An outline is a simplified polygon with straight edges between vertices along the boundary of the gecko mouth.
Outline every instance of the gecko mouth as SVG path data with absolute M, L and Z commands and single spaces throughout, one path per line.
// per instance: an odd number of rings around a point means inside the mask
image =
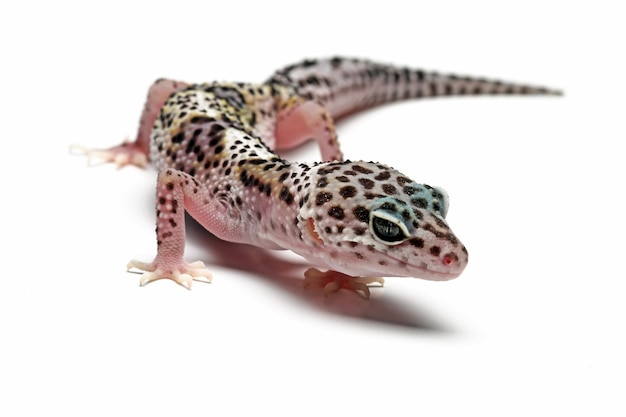
M 451 280 L 458 277 L 462 273 L 464 268 L 451 268 L 449 272 L 434 269 L 430 268 L 426 262 L 422 262 L 419 264 L 412 264 L 392 256 L 387 255 L 389 259 L 398 263 L 400 267 L 397 276 L 405 276 L 436 281 L 444 281 Z M 445 264 L 445 261 L 441 262 Z
M 411 276 L 422 279 L 437 281 L 445 281 L 453 279 L 458 277 L 462 272 L 445 272 L 433 270 L 426 267 L 421 267 L 409 266 L 409 270 L 415 270 L 420 271 L 411 275 Z

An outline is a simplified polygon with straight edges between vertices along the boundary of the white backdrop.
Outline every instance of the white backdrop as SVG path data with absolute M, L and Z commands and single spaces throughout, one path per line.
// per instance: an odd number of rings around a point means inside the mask
M 626 361 L 624 283 L 624 101 L 623 24 L 617 1 L 574 2 L 546 1 L 504 2 L 478 1 L 353 4 L 334 2 L 154 2 L 150 7 L 127 1 L 99 5 L 63 1 L 0 6 L 2 57 L 1 119 L 3 170 L 0 301 L 0 415 L 164 415 L 197 416 L 261 415 L 452 415 L 626 415 Z M 399 103 L 364 112 L 338 124 L 346 157 L 386 162 L 419 181 L 444 187 L 451 196 L 449 223 L 470 251 L 470 265 L 459 279 L 443 283 L 393 277 L 367 301 L 343 292 L 325 301 L 319 292 L 301 290 L 302 260 L 292 255 L 221 242 L 190 226 L 186 259 L 203 259 L 214 273 L 213 284 L 196 283 L 191 292 L 165 280 L 138 288 L 139 275 L 124 272 L 129 259 L 151 260 L 155 253 L 153 200 L 155 171 L 105 166 L 87 168 L 84 158 L 68 155 L 68 145 L 110 146 L 134 134 L 148 86 L 159 76 L 189 81 L 261 81 L 278 68 L 301 59 L 334 55 L 361 57 L 405 65 L 563 88 L 565 97 L 456 98 Z M 286 156 L 311 161 L 320 155 L 312 144 Z

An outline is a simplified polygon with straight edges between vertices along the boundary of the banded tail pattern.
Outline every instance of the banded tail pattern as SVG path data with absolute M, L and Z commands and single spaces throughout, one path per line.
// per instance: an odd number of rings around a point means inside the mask
M 475 95 L 561 95 L 561 91 L 544 88 L 481 78 L 452 75 L 444 75 L 434 72 L 382 64 L 365 60 L 335 57 L 326 59 L 307 60 L 288 66 L 277 71 L 265 83 L 292 87 L 300 96 L 319 102 L 329 109 L 334 119 L 362 109 L 389 102 L 410 99 L 444 96 Z

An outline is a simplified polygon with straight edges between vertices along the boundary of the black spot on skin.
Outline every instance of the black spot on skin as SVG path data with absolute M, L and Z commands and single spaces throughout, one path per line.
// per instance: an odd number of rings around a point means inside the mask
M 185 152 L 188 154 L 191 153 L 196 146 L 196 140 L 197 139 L 193 138 L 188 142 L 187 147 Z
M 353 165 L 352 168 L 354 171 L 365 174 L 370 174 L 374 172 L 370 169 L 363 167 L 359 165 Z
M 176 135 L 172 137 L 172 142 L 175 143 L 179 144 L 183 142 L 184 138 L 184 132 L 181 132 Z
M 391 175 L 389 172 L 390 171 L 383 171 L 376 176 L 375 179 L 380 181 L 389 179 Z
M 390 184 L 383 184 L 382 187 L 383 190 L 386 194 L 391 195 L 397 194 L 397 190 L 396 187 Z
M 350 181 L 350 179 L 348 177 L 344 176 L 337 176 L 336 179 L 337 181 L 345 183 Z
M 316 185 L 318 186 L 316 187 L 322 188 L 328 185 L 328 181 L 326 177 L 321 177 L 318 181 Z
M 345 186 L 340 189 L 339 194 L 345 199 L 353 197 L 357 194 L 357 190 L 355 187 L 351 186 Z
M 336 219 L 340 220 L 344 219 L 345 216 L 344 211 L 341 207 L 337 206 L 332 206 L 328 211 L 328 215 Z
M 169 219 L 169 224 L 170 222 L 171 227 L 175 228 L 177 226 L 176 222 L 172 219 Z
M 443 239 L 448 239 L 450 235 L 439 230 L 435 228 L 432 224 L 426 223 L 423 225 L 423 229 L 433 234 L 438 238 Z
M 399 185 L 402 186 L 412 183 L 413 181 L 408 178 L 400 176 L 396 178 L 396 180 Z
M 355 256 L 359 259 L 364 259 L 364 257 L 361 253 L 357 252 L 355 252 Z
M 215 121 L 215 119 L 211 117 L 205 116 L 195 116 L 189 120 L 191 121 L 189 122 L 196 124 L 202 124 L 209 123 Z
M 278 181 L 282 183 L 283 182 L 289 177 L 289 172 L 285 172 L 281 174 L 278 180 Z
M 354 229 L 354 234 L 359 236 L 364 235 L 367 229 L 366 228 L 356 227 Z
M 420 210 L 414 208 L 413 211 L 414 215 L 420 220 L 423 220 L 424 215 L 423 214 Z
M 366 189 L 370 189 L 373 188 L 375 184 L 374 181 L 371 180 L 366 178 L 361 178 L 357 181 Z
M 283 187 L 280 192 L 279 197 L 280 200 L 284 201 L 287 205 L 291 205 L 293 202 L 293 196 L 289 191 L 287 187 Z
M 353 215 L 360 221 L 365 223 L 369 223 L 370 211 L 365 208 L 366 207 L 360 206 L 358 206 L 353 209 Z
M 319 192 L 316 196 L 316 205 L 319 206 L 323 205 L 323 204 L 332 200 L 332 194 L 327 192 Z
M 173 191 L 174 185 L 174 184 L 170 182 L 166 184 L 166 188 L 171 191 L 172 189 Z
M 430 249 L 430 253 L 434 256 L 439 256 L 441 251 L 440 247 L 438 246 L 432 246 Z
M 434 219 L 437 225 L 441 228 L 445 229 L 449 229 L 448 225 L 442 220 L 437 217 L 434 217 Z
M 424 246 L 424 240 L 420 238 L 412 238 L 414 239 L 410 239 L 409 242 L 412 246 L 414 246 L 418 248 L 423 248 Z
M 321 175 L 326 175 L 331 173 L 335 171 L 340 169 L 340 166 L 337 165 L 331 166 L 330 165 L 322 169 L 321 167 L 318 171 L 318 173 Z
M 426 208 L 428 207 L 428 203 L 426 199 L 422 198 L 413 198 L 412 200 L 411 198 L 411 203 L 419 207 L 420 208 Z
M 316 65 L 318 61 L 315 59 L 305 59 L 300 65 L 304 68 L 310 67 Z M 292 67 L 288 70 L 291 71 Z
M 406 186 L 403 188 L 403 192 L 408 195 L 412 195 L 417 192 L 416 188 L 411 186 Z

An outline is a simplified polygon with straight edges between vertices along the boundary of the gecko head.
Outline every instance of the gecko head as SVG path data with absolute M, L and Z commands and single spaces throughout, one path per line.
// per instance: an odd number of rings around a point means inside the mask
M 447 280 L 459 276 L 468 262 L 468 255 L 464 246 L 453 233 L 445 220 L 448 208 L 448 196 L 442 189 L 415 182 L 399 172 L 384 165 L 368 162 L 346 162 L 325 164 L 318 170 L 316 184 L 308 203 L 301 208 L 300 217 L 308 220 L 308 233 L 312 243 L 323 244 L 323 248 L 303 255 L 309 260 L 337 271 L 356 276 L 406 276 L 434 280 Z

